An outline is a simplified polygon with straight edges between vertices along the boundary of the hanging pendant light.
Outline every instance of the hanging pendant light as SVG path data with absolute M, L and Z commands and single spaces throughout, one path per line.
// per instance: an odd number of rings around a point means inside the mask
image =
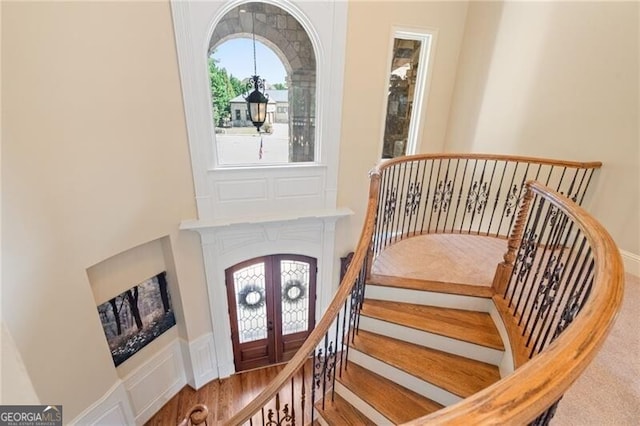
M 267 111 L 268 95 L 264 95 L 264 80 L 259 77 L 257 73 L 255 38 L 255 17 L 252 11 L 252 25 L 253 47 L 254 74 L 247 86 L 247 91 L 252 89 L 254 90 L 243 98 L 246 100 L 250 119 L 257 130 L 259 132 L 266 119 Z

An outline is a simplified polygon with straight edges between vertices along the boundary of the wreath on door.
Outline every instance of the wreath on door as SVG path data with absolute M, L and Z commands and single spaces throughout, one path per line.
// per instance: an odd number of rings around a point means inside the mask
M 282 300 L 290 304 L 295 303 L 304 297 L 306 293 L 306 286 L 299 280 L 290 280 L 286 282 L 282 292 Z
M 238 304 L 244 309 L 252 311 L 258 310 L 264 306 L 265 302 L 265 293 L 263 288 L 255 284 L 247 284 L 239 291 L 238 296 Z

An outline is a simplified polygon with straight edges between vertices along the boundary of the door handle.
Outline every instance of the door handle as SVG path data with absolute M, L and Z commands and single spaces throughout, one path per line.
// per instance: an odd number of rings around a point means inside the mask
M 268 321 L 268 328 L 267 326 L 268 331 L 272 331 L 273 329 L 273 323 L 272 321 Z

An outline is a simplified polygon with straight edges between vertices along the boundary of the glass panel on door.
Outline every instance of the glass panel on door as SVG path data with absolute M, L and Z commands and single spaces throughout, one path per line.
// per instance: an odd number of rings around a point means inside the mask
M 282 292 L 281 301 L 282 323 L 282 334 L 287 335 L 299 332 L 307 331 L 309 324 L 309 297 L 310 267 L 309 263 L 290 260 L 281 260 L 280 264 Z
M 239 344 L 246 343 L 267 338 L 267 318 L 266 295 L 265 263 L 259 263 L 243 268 L 233 273 L 234 290 L 236 295 L 236 306 Z

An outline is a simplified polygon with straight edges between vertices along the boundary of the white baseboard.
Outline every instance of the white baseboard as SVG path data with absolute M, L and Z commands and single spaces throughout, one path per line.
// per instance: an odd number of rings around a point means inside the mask
M 185 341 L 189 355 L 189 360 L 192 370 L 192 374 L 189 374 L 189 385 L 196 390 L 214 379 L 219 377 L 214 341 L 212 333 L 208 333 L 190 342 Z
M 621 250 L 620 251 L 624 264 L 625 272 L 629 273 L 638 277 L 640 277 L 640 256 L 636 254 L 627 251 Z
M 98 400 L 72 420 L 67 424 L 84 426 L 87 425 L 131 425 L 135 423 L 135 417 L 131 408 L 130 404 L 124 384 L 120 379 Z
M 142 425 L 152 417 L 163 405 L 180 391 L 187 383 L 181 347 L 180 339 L 176 339 L 170 344 L 130 374 L 124 378 L 123 383 L 128 395 L 135 418 L 135 424 Z

